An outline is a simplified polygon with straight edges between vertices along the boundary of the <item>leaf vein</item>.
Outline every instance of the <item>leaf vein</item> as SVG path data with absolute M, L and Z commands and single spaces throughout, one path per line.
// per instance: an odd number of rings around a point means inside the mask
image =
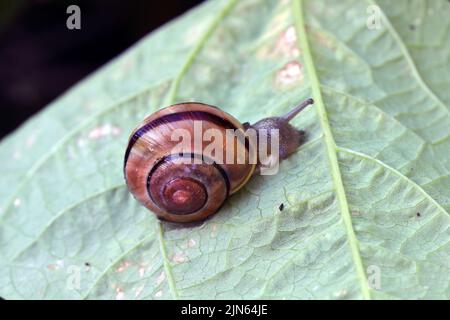
M 403 55 L 411 69 L 412 72 L 418 83 L 422 88 L 432 99 L 436 101 L 439 106 L 443 107 L 448 114 L 450 114 L 450 110 L 445 104 L 430 88 L 424 81 L 417 68 L 415 63 L 410 54 L 408 50 L 400 36 L 393 26 L 389 19 L 383 10 L 380 10 L 381 17 L 382 17 L 388 30 L 391 34 L 394 39 L 397 43 Z M 366 0 L 369 4 L 376 5 L 381 8 L 375 0 Z
M 292 0 L 292 4 L 296 29 L 298 34 L 298 43 L 300 48 L 303 53 L 304 63 L 311 82 L 311 87 L 316 107 L 317 112 L 324 135 L 324 139 L 328 158 L 339 204 L 342 217 L 347 232 L 347 236 L 357 274 L 358 279 L 360 283 L 362 294 L 365 299 L 370 299 L 370 292 L 362 261 L 359 247 L 352 223 L 352 220 L 347 200 L 337 157 L 336 145 L 332 134 L 321 92 L 319 80 L 316 71 L 308 41 L 303 18 L 303 5 L 301 0 Z
M 414 186 L 430 201 L 440 210 L 446 214 L 449 214 L 440 204 L 425 191 L 422 187 L 399 171 L 380 160 L 369 156 L 363 153 L 346 148 L 342 147 L 337 147 L 338 152 L 342 152 L 368 160 L 376 163 L 388 170 L 394 173 L 401 178 Z

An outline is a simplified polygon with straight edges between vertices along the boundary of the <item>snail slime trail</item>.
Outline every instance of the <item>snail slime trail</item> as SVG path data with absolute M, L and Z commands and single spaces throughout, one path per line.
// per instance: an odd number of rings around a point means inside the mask
M 276 174 L 279 161 L 285 159 L 299 148 L 304 138 L 304 132 L 292 126 L 289 122 L 314 101 L 308 98 L 283 116 L 265 118 L 253 124 L 243 123 L 219 108 L 198 102 L 189 102 L 177 104 L 159 110 L 147 117 L 132 133 L 125 151 L 124 164 L 124 175 L 129 190 L 136 199 L 161 219 L 174 222 L 191 222 L 203 220 L 218 211 L 227 198 L 243 187 L 255 173 L 264 174 Z M 184 139 L 186 136 L 195 138 Z M 196 135 L 201 138 L 195 140 Z M 180 138 L 183 142 L 180 146 Z

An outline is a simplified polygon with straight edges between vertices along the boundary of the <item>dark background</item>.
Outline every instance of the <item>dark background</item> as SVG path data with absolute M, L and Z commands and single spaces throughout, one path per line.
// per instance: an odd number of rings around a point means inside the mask
M 0 138 L 11 132 L 30 116 L 38 111 L 74 84 L 123 51 L 149 32 L 183 13 L 203 1 L 200 0 L 172 0 L 156 1 L 134 0 L 94 0 L 76 1 L 54 0 L 0 0 L 0 104 L 1 108 L 0 125 Z M 77 4 L 81 10 L 81 30 L 67 30 L 66 21 L 69 16 L 65 11 L 70 4 Z

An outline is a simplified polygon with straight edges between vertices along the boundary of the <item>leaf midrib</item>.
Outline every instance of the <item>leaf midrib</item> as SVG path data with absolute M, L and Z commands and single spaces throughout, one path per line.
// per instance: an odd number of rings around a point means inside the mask
M 295 27 L 298 34 L 297 39 L 299 47 L 302 53 L 303 61 L 311 83 L 311 87 L 316 109 L 324 136 L 324 140 L 328 159 L 339 205 L 343 221 L 346 228 L 347 236 L 361 289 L 362 295 L 364 299 L 370 299 L 370 292 L 362 261 L 358 243 L 354 230 L 347 200 L 337 157 L 337 151 L 321 93 L 320 84 L 316 71 L 308 41 L 303 16 L 303 5 L 302 0 L 293 0 L 291 1 Z

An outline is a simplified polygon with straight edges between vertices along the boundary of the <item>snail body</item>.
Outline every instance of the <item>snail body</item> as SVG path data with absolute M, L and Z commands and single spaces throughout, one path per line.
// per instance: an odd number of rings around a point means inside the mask
M 288 122 L 305 107 L 314 102 L 310 98 L 283 117 L 273 117 L 260 120 L 253 125 L 243 124 L 235 118 L 216 107 L 200 103 L 192 102 L 177 104 L 159 110 L 147 117 L 131 134 L 125 154 L 124 173 L 127 186 L 136 199 L 162 219 L 175 222 L 189 222 L 201 220 L 218 211 L 227 198 L 241 188 L 260 167 L 259 161 L 249 161 L 256 156 L 257 146 L 249 139 L 234 139 L 231 143 L 221 142 L 215 143 L 220 147 L 206 154 L 205 150 L 212 139 L 210 132 L 225 136 L 229 130 L 244 132 L 247 128 L 260 129 L 279 129 L 279 158 L 284 159 L 297 149 L 301 143 L 304 132 L 293 127 Z M 185 148 L 180 150 L 180 138 L 186 138 L 175 135 L 179 132 L 194 133 L 184 142 Z M 208 139 L 195 140 L 195 133 L 199 133 Z M 233 161 L 224 161 L 230 153 Z

